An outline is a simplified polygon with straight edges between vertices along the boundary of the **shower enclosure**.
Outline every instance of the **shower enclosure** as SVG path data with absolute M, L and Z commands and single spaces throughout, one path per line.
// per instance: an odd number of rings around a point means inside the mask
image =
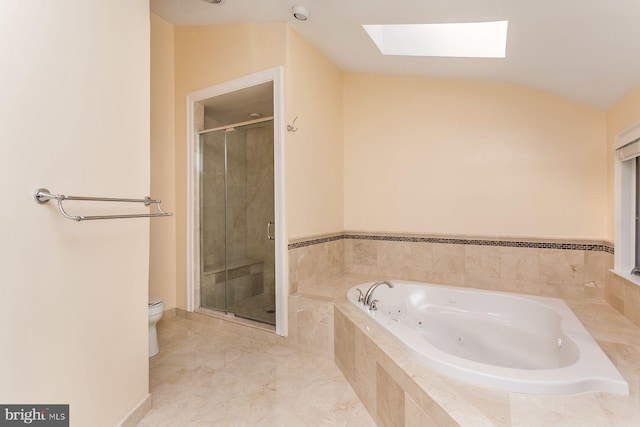
M 274 194 L 274 135 L 273 118 L 255 123 L 239 125 L 200 133 L 200 243 L 200 305 L 205 308 L 217 310 L 264 323 L 275 325 L 275 299 Z

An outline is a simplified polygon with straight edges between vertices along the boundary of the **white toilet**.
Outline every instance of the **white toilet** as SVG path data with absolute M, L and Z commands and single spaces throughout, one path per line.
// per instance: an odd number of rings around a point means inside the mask
M 158 296 L 153 295 L 149 295 L 148 309 L 149 329 L 149 357 L 155 356 L 159 351 L 156 324 L 162 317 L 164 306 L 162 299 Z

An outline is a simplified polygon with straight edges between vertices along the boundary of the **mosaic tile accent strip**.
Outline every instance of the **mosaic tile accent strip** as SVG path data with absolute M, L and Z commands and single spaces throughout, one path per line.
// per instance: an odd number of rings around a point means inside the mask
M 602 244 L 567 243 L 551 242 L 531 242 L 519 241 L 497 240 L 467 239 L 413 236 L 365 235 L 355 234 L 340 234 L 332 236 L 298 242 L 288 245 L 288 250 L 345 239 L 356 240 L 370 240 L 385 241 L 451 244 L 505 247 L 512 247 L 546 249 L 575 250 L 594 251 L 599 251 L 614 254 L 614 249 L 612 245 Z
M 288 250 L 299 248 L 320 244 L 338 240 L 344 240 L 346 235 L 342 234 L 331 236 L 320 238 L 307 240 L 294 243 L 288 245 Z

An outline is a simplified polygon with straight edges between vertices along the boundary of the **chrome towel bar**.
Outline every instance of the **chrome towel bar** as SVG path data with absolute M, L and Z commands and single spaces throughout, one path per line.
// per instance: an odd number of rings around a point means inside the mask
M 46 203 L 52 199 L 58 200 L 58 207 L 62 215 L 66 218 L 77 222 L 89 220 L 116 219 L 155 217 L 161 217 L 172 216 L 172 213 L 164 212 L 160 206 L 161 200 L 152 199 L 148 196 L 142 199 L 107 198 L 103 197 L 91 197 L 71 196 L 60 194 L 51 194 L 49 190 L 45 188 L 40 188 L 34 193 L 34 197 L 37 203 L 42 204 Z M 142 203 L 147 207 L 154 203 L 159 211 L 159 213 L 139 214 L 111 215 L 74 216 L 67 213 L 62 205 L 65 200 L 76 201 L 118 202 L 137 203 Z

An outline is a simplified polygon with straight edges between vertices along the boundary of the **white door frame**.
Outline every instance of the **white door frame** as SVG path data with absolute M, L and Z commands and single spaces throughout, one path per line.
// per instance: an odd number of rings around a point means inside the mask
M 187 251 L 187 310 L 191 312 L 197 309 L 195 300 L 196 282 L 199 278 L 200 259 L 199 254 L 198 198 L 199 152 L 199 138 L 196 128 L 195 103 L 220 95 L 268 82 L 273 81 L 274 120 L 275 230 L 275 249 L 276 261 L 275 268 L 276 282 L 275 286 L 276 310 L 276 334 L 287 336 L 288 255 L 288 249 L 285 223 L 284 148 L 284 109 L 283 72 L 282 67 L 276 67 L 187 94 L 186 100 L 187 154 Z

